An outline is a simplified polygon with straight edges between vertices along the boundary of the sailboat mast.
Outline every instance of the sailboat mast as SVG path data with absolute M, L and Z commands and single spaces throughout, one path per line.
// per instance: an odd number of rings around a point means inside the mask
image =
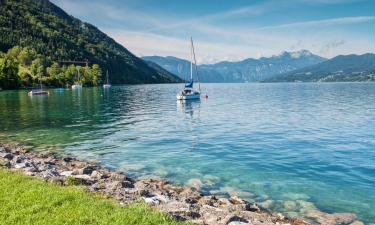
M 39 78 L 40 88 L 42 91 L 42 86 L 41 75 L 39 73 Z
M 109 84 L 108 73 L 108 69 L 106 72 L 106 76 L 107 84 Z
M 193 81 L 193 45 L 192 36 L 191 39 L 191 50 L 190 59 L 191 57 L 190 63 L 191 61 L 190 66 L 190 81 Z
M 194 46 L 192 38 L 191 39 L 192 53 L 194 61 L 196 74 L 198 83 L 199 91 L 201 91 L 199 79 L 198 72 L 197 64 L 195 54 Z

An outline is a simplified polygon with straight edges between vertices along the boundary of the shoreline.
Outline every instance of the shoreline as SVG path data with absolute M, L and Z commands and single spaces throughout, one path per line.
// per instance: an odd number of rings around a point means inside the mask
M 204 195 L 201 191 L 194 187 L 183 186 L 174 184 L 165 180 L 149 178 L 145 179 L 134 179 L 121 172 L 116 172 L 108 168 L 101 166 L 100 163 L 78 160 L 72 157 L 49 152 L 35 152 L 28 149 L 17 143 L 0 141 L 0 165 L 9 169 L 21 171 L 24 175 L 38 177 L 46 181 L 62 185 L 80 185 L 92 192 L 104 193 L 114 198 L 121 204 L 125 204 L 137 201 L 142 199 L 148 204 L 168 213 L 177 219 L 183 221 L 187 220 L 200 224 L 215 225 L 228 224 L 232 225 L 259 224 L 281 224 L 302 225 L 315 224 L 338 225 L 363 225 L 364 223 L 356 219 L 355 215 L 351 213 L 336 213 L 330 214 L 316 210 L 310 216 L 308 221 L 301 218 L 289 218 L 280 213 L 271 212 L 266 209 L 262 208 L 255 203 L 248 202 L 234 195 L 228 198 L 220 197 L 213 195 Z

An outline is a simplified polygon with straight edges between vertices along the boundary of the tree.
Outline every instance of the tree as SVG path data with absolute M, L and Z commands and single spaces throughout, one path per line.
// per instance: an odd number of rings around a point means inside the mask
M 91 73 L 92 79 L 92 84 L 95 86 L 99 85 L 101 82 L 102 75 L 102 71 L 99 65 L 98 64 L 94 64 L 92 67 Z
M 20 80 L 18 74 L 18 62 L 14 59 L 10 57 L 7 55 L 2 54 L 0 58 L 0 87 L 3 89 L 14 89 L 19 87 L 20 85 Z

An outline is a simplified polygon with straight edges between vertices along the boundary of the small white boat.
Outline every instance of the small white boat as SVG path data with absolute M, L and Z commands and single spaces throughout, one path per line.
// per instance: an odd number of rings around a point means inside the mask
M 28 93 L 29 96 L 40 95 L 49 95 L 49 92 L 48 91 L 44 91 L 40 89 L 41 90 L 33 90 L 29 92 Z
M 28 92 L 28 96 L 41 95 L 49 95 L 49 92 L 48 91 L 44 91 L 43 88 L 41 78 L 41 76 L 39 76 L 40 89 L 35 89 Z
M 179 100 L 195 100 L 200 99 L 200 86 L 196 61 L 194 49 L 194 46 L 192 38 L 191 39 L 191 54 L 190 73 L 190 79 L 189 83 L 185 83 L 184 89 L 176 95 L 178 101 Z M 194 61 L 196 76 L 198 80 L 199 90 L 194 90 L 193 86 L 194 82 L 193 75 L 193 59 Z
M 108 70 L 107 69 L 106 76 L 106 82 L 107 83 L 103 84 L 103 88 L 110 88 L 111 86 L 111 84 L 109 82 Z
M 76 90 L 81 89 L 82 89 L 82 84 L 80 82 L 80 73 L 78 69 L 77 70 L 78 80 L 75 84 L 71 86 L 71 88 Z
M 78 84 L 75 84 L 71 86 L 73 90 L 74 89 L 81 89 L 82 87 L 82 85 L 77 83 Z

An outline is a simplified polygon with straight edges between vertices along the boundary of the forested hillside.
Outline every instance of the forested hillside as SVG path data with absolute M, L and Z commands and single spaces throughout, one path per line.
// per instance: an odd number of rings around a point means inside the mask
M 44 86 L 55 87 L 66 87 L 78 82 L 78 72 L 81 75 L 79 81 L 82 84 L 86 86 L 95 86 L 101 83 L 102 72 L 100 67 L 97 63 L 91 66 L 85 66 L 65 65 L 61 66 L 56 62 L 50 61 L 41 54 L 37 54 L 35 50 L 27 47 L 23 48 L 18 46 L 15 46 L 6 53 L 0 53 L 0 87 L 3 89 L 12 89 L 34 87 L 42 81 Z
M 361 55 L 341 55 L 316 65 L 304 68 L 277 76 L 273 77 L 273 78 L 265 81 L 274 82 L 342 82 L 366 82 L 375 81 L 375 54 L 368 53 Z
M 92 25 L 81 21 L 67 14 L 61 9 L 47 0 L 0 0 L 0 51 L 6 52 L 15 46 L 26 47 L 30 49 L 34 49 L 36 54 L 43 55 L 44 59 L 42 63 L 45 68 L 52 66 L 53 62 L 58 63 L 59 61 L 70 60 L 89 61 L 90 65 L 99 64 L 103 71 L 109 70 L 111 77 L 111 82 L 115 84 L 126 83 L 149 83 L 180 82 L 181 80 L 172 74 L 162 69 L 156 70 L 150 67 L 142 60 L 136 57 L 121 45 Z

